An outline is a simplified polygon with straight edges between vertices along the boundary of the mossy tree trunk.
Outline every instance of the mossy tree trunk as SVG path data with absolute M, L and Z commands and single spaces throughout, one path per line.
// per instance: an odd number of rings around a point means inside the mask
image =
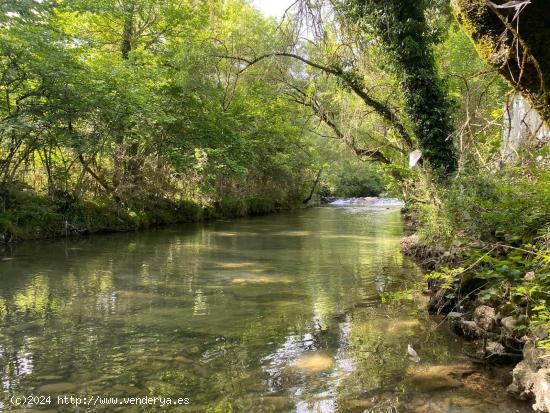
M 517 1 L 499 0 L 450 0 L 455 15 L 462 28 L 471 38 L 479 54 L 486 62 L 494 67 L 510 82 L 514 89 L 522 93 L 532 106 L 541 116 L 547 125 L 550 125 L 550 10 L 550 1 L 546 0 Z
M 452 134 L 454 130 L 451 118 L 452 109 L 443 84 L 438 74 L 432 50 L 433 37 L 425 15 L 429 2 L 422 0 L 349 0 L 346 4 L 350 17 L 361 25 L 366 33 L 372 33 L 379 39 L 398 78 L 405 98 L 405 108 L 423 153 L 423 158 L 428 161 L 431 167 L 443 175 L 453 172 L 457 166 L 457 158 L 452 138 Z

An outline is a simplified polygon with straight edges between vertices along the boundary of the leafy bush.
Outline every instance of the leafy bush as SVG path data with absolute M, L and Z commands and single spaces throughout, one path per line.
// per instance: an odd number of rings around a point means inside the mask
M 451 189 L 447 192 L 445 205 L 456 229 L 472 237 L 479 237 L 485 241 L 505 241 L 511 243 L 518 243 L 531 241 L 539 235 L 539 231 L 550 226 L 550 172 L 543 169 L 528 172 L 511 169 L 506 169 L 494 174 L 475 174 L 463 176 L 456 181 Z

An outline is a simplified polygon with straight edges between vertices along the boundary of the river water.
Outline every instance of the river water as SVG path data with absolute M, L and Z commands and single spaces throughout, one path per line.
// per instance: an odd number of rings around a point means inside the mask
M 79 239 L 20 243 L 5 253 L 0 265 L 0 411 L 14 411 L 13 396 L 50 395 L 52 405 L 31 407 L 28 411 L 162 411 L 158 406 L 55 406 L 57 395 L 132 397 L 156 396 L 189 398 L 189 404 L 162 410 L 178 412 L 379 412 L 510 413 L 531 411 L 525 405 L 509 400 L 502 390 L 508 376 L 501 370 L 484 368 L 471 364 L 461 351 L 462 344 L 425 313 L 423 296 L 405 292 L 421 280 L 420 270 L 400 253 L 399 242 L 403 230 L 399 208 L 384 206 L 375 207 L 325 207 L 261 217 L 187 225 L 137 233 L 93 236 Z M 407 345 L 411 344 L 420 355 L 420 364 L 407 359 Z

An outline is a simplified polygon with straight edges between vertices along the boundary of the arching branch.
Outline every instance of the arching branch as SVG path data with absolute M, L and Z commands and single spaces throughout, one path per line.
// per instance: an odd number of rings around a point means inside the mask
M 336 138 L 343 143 L 355 153 L 359 157 L 366 157 L 374 161 L 386 164 L 390 164 L 391 162 L 384 153 L 377 149 L 357 148 L 354 143 L 349 140 L 329 114 L 329 113 L 322 108 L 318 101 L 307 96 L 305 92 L 292 84 L 286 83 L 287 86 L 291 88 L 294 93 L 290 95 L 290 98 L 297 103 L 311 108 L 317 117 L 334 132 Z
M 281 52 L 275 52 L 262 55 L 253 59 L 248 59 L 236 56 L 222 55 L 216 55 L 213 57 L 236 60 L 247 64 L 238 72 L 241 73 L 261 61 L 273 57 L 286 57 L 295 59 L 307 65 L 336 76 L 344 82 L 357 96 L 361 98 L 366 105 L 374 109 L 377 114 L 390 123 L 395 131 L 403 140 L 409 149 L 415 148 L 414 141 L 402 122 L 388 106 L 369 95 L 366 90 L 362 80 L 352 73 L 345 71 L 341 68 L 336 66 L 326 66 L 313 61 L 293 53 Z

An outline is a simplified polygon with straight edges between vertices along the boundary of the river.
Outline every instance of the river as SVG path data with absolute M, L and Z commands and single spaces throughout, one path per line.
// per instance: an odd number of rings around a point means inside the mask
M 399 242 L 404 230 L 398 207 L 378 206 L 323 207 L 275 215 L 180 226 L 134 233 L 90 236 L 77 239 L 29 242 L 9 246 L 0 263 L 0 411 L 15 410 L 14 401 L 30 395 L 71 395 L 127 397 L 154 396 L 188 398 L 188 403 L 169 409 L 175 412 L 349 412 L 512 413 L 532 411 L 509 398 L 501 391 L 507 378 L 499 369 L 477 367 L 463 355 L 461 342 L 424 312 L 425 298 L 407 291 L 422 280 L 418 267 L 400 253 Z M 35 406 L 26 411 L 156 411 L 160 406 L 146 406 L 55 406 Z M 419 353 L 419 364 L 408 359 L 408 343 Z

